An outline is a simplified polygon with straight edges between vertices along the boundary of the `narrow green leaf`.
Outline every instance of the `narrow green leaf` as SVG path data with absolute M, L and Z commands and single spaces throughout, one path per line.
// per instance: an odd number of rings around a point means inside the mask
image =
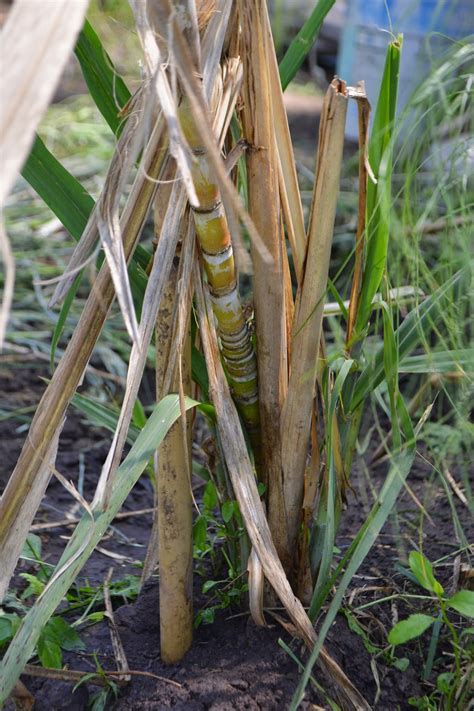
M 360 339 L 365 330 L 372 311 L 372 301 L 379 288 L 385 270 L 389 235 L 389 229 L 392 163 L 392 137 L 396 110 L 402 39 L 402 35 L 388 45 L 385 64 L 369 145 L 369 161 L 377 183 L 368 178 L 367 189 L 366 221 L 367 227 L 367 250 L 355 329 L 354 340 Z
M 76 240 L 80 239 L 94 205 L 94 201 L 92 197 L 83 187 L 78 180 L 69 173 L 47 148 L 40 137 L 36 136 L 31 152 L 22 170 L 23 176 L 59 219 L 66 229 Z
M 115 432 L 118 423 L 119 411 L 111 408 L 100 403 L 87 396 L 75 393 L 71 402 L 74 407 L 85 415 L 91 423 L 107 429 L 112 432 Z M 128 431 L 127 440 L 131 445 L 135 442 L 140 432 L 140 428 L 135 424 L 131 424 Z
M 75 52 L 80 64 L 86 82 L 92 97 L 109 126 L 116 135 L 120 133 L 122 122 L 118 114 L 130 99 L 131 95 L 123 80 L 117 73 L 110 58 L 103 47 L 99 38 L 90 23 L 86 20 L 76 43 Z
M 421 613 L 417 613 L 409 616 L 408 618 L 397 623 L 391 630 L 388 636 L 388 641 L 393 645 L 398 645 L 403 644 L 422 635 L 435 621 L 435 618 Z
M 421 374 L 432 373 L 443 373 L 463 370 L 469 373 L 474 373 L 474 348 L 440 351 L 430 352 L 418 355 L 405 357 L 399 366 L 399 373 L 417 373 Z
M 443 311 L 452 298 L 458 298 L 458 294 L 470 278 L 469 266 L 467 266 L 451 277 L 436 291 L 410 312 L 396 332 L 396 337 L 399 361 L 403 359 L 414 349 L 443 317 Z M 384 349 L 382 343 L 378 349 L 373 360 L 365 367 L 357 382 L 351 400 L 349 410 L 353 412 L 369 393 L 373 390 L 382 382 L 384 374 Z
M 313 592 L 313 599 L 318 597 L 328 578 L 334 553 L 337 512 L 337 487 L 334 452 L 335 444 L 333 440 L 333 424 L 337 406 L 345 382 L 351 370 L 354 361 L 348 358 L 343 364 L 336 378 L 333 389 L 330 394 L 327 421 L 326 450 L 328 454 L 328 474 L 327 481 L 323 489 L 317 519 L 317 533 L 314 544 L 315 551 L 311 551 L 311 558 L 319 561 L 319 568 L 317 580 Z
M 432 566 L 430 562 L 427 558 L 417 551 L 412 551 L 409 556 L 409 565 L 410 569 L 420 585 L 425 589 L 433 593 L 438 596 L 440 596 L 444 593 L 444 589 L 434 575 Z
M 474 618 L 474 591 L 466 590 L 460 590 L 451 597 L 447 602 L 448 607 L 452 608 L 464 616 L 470 618 Z
M 290 45 L 281 62 L 279 68 L 282 87 L 284 91 L 296 74 L 313 45 L 321 28 L 323 22 L 326 16 L 335 3 L 335 0 L 319 0 L 309 17 Z
M 80 272 L 76 277 L 67 294 L 61 307 L 59 315 L 52 335 L 50 353 L 50 368 L 51 374 L 54 370 L 54 364 L 57 346 L 65 325 L 68 314 L 79 287 L 82 280 L 83 272 Z

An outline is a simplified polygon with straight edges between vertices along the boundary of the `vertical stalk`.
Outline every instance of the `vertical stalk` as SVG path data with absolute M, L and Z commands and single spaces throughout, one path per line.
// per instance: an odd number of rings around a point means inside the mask
M 284 495 L 287 514 L 290 550 L 295 550 L 300 526 L 304 486 L 304 476 L 310 436 L 311 419 L 317 372 L 317 357 L 321 340 L 323 308 L 327 282 L 344 141 L 345 120 L 348 101 L 344 82 L 335 79 L 330 86 L 325 98 L 321 119 L 316 177 L 309 227 L 308 247 L 304 275 L 298 290 L 293 333 L 290 375 L 288 394 L 283 407 L 281 423 L 282 437 L 282 456 L 284 483 Z
M 191 468 L 191 422 L 189 416 L 185 432 L 182 421 L 178 420 L 171 428 L 163 441 L 158 453 L 157 470 L 158 528 L 160 631 L 161 658 L 166 663 L 177 663 L 191 647 L 193 624 L 192 583 L 192 501 L 190 476 Z M 157 322 L 156 354 L 157 360 L 157 401 L 162 398 L 163 373 L 166 369 L 169 353 L 168 344 L 163 342 L 164 331 L 168 331 L 168 340 L 170 333 L 169 324 Z M 191 344 L 190 323 L 185 341 L 182 362 L 182 387 L 187 394 L 191 390 Z M 170 283 L 166 303 L 172 316 L 175 294 L 175 284 Z M 180 368 L 177 362 L 170 391 L 177 392 L 180 387 Z M 176 270 L 173 270 L 172 279 L 176 280 Z M 163 309 L 161 315 L 166 317 Z
M 209 161 L 206 148 L 201 143 L 193 114 L 188 100 L 184 98 L 180 106 L 178 114 L 182 130 L 194 156 L 191 172 L 200 207 L 193 210 L 194 222 L 202 259 L 208 281 L 214 314 L 217 321 L 223 356 L 230 380 L 234 398 L 254 444 L 258 443 L 259 419 L 256 358 L 240 298 L 230 233 L 220 194 L 216 176 Z
M 287 384 L 287 345 L 286 336 L 284 279 L 282 259 L 281 222 L 278 177 L 278 162 L 274 137 L 272 97 L 268 67 L 270 52 L 275 52 L 266 15 L 266 3 L 262 0 L 241 0 L 242 18 L 242 53 L 244 66 L 243 103 L 242 117 L 244 138 L 249 145 L 246 155 L 249 213 L 273 261 L 271 268 L 254 248 L 252 256 L 254 269 L 254 297 L 258 358 L 259 394 L 264 482 L 267 487 L 268 516 L 271 532 L 280 558 L 287 569 L 291 560 L 287 537 L 281 463 L 280 419 L 281 407 Z

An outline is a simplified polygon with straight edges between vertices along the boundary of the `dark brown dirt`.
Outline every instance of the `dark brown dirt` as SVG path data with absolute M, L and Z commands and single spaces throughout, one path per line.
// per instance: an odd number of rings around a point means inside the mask
M 107 701 L 107 709 L 166 709 L 227 711 L 233 709 L 287 709 L 298 681 L 296 665 L 277 643 L 280 636 L 291 642 L 281 628 L 257 629 L 246 613 L 236 609 L 223 611 L 213 625 L 202 626 L 196 631 L 194 646 L 181 663 L 170 668 L 162 664 L 159 653 L 158 581 L 154 580 L 147 585 L 135 603 L 116 608 L 115 617 L 130 668 L 135 671 L 150 673 L 162 678 L 136 675 L 121 692 L 117 702 Z M 420 681 L 426 645 L 417 643 L 406 645 L 397 655 L 410 658 L 410 665 L 404 673 L 389 665 L 386 636 L 397 613 L 400 618 L 412 611 L 404 601 L 394 600 L 358 611 L 359 606 L 379 598 L 409 590 L 416 591 L 395 566 L 422 540 L 426 555 L 432 559 L 453 553 L 459 546 L 453 526 L 452 515 L 438 481 L 420 457 L 409 478 L 412 491 L 403 493 L 397 509 L 357 575 L 347 596 L 345 606 L 366 632 L 368 640 L 380 650 L 378 655 L 368 653 L 360 636 L 351 631 L 343 614 L 338 616 L 326 643 L 330 652 L 373 706 L 381 711 L 409 709 L 408 698 L 429 692 L 433 687 Z M 79 578 L 101 583 L 112 564 L 115 581 L 128 572 L 140 573 L 135 563 L 144 559 L 152 516 L 145 515 L 115 522 L 101 546 L 105 552 L 95 552 Z M 56 466 L 63 474 L 77 483 L 80 466 L 84 469 L 84 491 L 87 498 L 92 492 L 107 450 L 108 433 L 85 426 L 80 417 L 72 411 L 63 432 Z M 86 709 L 96 688 L 83 685 L 72 695 L 72 684 L 23 676 L 23 681 L 36 697 L 36 710 Z M 11 410 L 36 403 L 44 387 L 38 369 L 2 367 L 0 362 L 0 389 L 3 407 Z M 82 631 L 81 636 L 86 645 L 86 652 L 64 655 L 69 668 L 95 671 L 94 652 L 104 669 L 116 669 L 107 622 L 101 622 Z M 354 489 L 337 543 L 343 552 L 367 515 L 369 500 L 367 481 L 361 471 L 354 474 Z M 20 421 L 14 418 L 0 421 L 0 484 L 4 484 L 18 456 L 25 433 Z M 55 521 L 74 509 L 74 501 L 57 482 L 52 481 L 36 521 Z M 146 508 L 154 504 L 151 483 L 144 476 L 125 504 L 125 510 Z M 61 527 L 42 535 L 45 558 L 50 562 L 57 560 L 69 530 Z M 302 708 L 330 708 L 309 689 Z M 453 580 L 453 560 L 452 556 L 440 570 L 448 589 Z M 370 482 L 377 489 L 387 471 L 383 465 L 370 471 Z M 420 527 L 420 512 L 413 496 L 423 501 L 433 522 L 425 516 L 424 526 Z M 457 499 L 455 505 L 467 531 L 467 511 Z M 197 605 L 204 603 L 196 580 Z M 301 655 L 300 645 L 292 644 L 295 654 Z M 450 650 L 444 643 L 439 651 Z

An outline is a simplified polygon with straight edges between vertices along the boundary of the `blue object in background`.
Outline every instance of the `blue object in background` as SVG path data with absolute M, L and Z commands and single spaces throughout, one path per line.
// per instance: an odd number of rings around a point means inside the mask
M 399 111 L 404 107 L 413 92 L 444 52 L 451 45 L 453 40 L 460 39 L 474 33 L 474 0 L 348 0 L 347 15 L 341 42 L 338 61 L 338 75 L 353 87 L 360 80 L 364 80 L 369 100 L 374 109 L 382 76 L 386 50 L 392 32 L 395 36 L 402 32 L 404 37 L 401 61 L 398 106 Z M 357 140 L 357 109 L 354 102 L 349 102 L 346 134 L 349 139 Z

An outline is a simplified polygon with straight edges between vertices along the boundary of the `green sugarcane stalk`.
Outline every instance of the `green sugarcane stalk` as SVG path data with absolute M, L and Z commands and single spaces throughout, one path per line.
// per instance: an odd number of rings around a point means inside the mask
M 207 155 L 207 151 L 201 144 L 193 115 L 186 97 L 179 107 L 179 118 L 182 130 L 194 157 L 191 171 L 195 189 L 200 206 L 193 209 L 194 223 L 211 296 L 213 311 L 217 321 L 222 353 L 237 407 L 245 423 L 252 441 L 256 443 L 259 427 L 259 414 L 256 358 L 238 289 L 237 275 L 228 223 L 222 203 L 219 188 Z

